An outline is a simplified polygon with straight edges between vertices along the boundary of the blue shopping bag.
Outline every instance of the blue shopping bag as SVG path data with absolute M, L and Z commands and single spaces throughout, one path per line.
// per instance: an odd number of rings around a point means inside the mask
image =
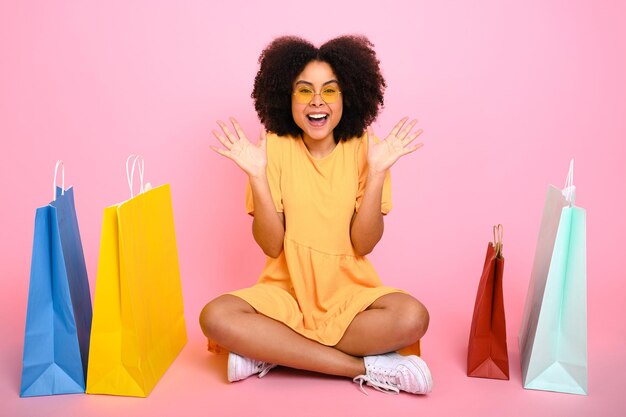
M 586 395 L 588 390 L 587 359 L 586 240 L 586 211 L 574 205 L 573 164 L 572 160 L 565 189 L 561 190 L 553 186 L 549 187 L 543 213 L 519 340 L 523 384 L 524 388 Z
M 63 161 L 58 161 L 55 170 L 54 199 L 51 203 L 36 210 L 33 246 L 25 332 L 20 397 L 84 392 L 88 359 L 88 353 L 92 314 L 90 291 L 74 203 L 73 188 L 64 190 L 64 185 L 60 188 L 56 186 L 56 178 L 59 167 L 63 168 Z

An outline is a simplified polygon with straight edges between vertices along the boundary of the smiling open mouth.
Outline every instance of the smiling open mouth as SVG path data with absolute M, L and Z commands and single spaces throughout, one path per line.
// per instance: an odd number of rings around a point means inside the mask
M 307 115 L 307 117 L 310 123 L 314 126 L 323 126 L 326 122 L 328 118 L 328 114 L 320 113 L 318 114 L 311 114 Z

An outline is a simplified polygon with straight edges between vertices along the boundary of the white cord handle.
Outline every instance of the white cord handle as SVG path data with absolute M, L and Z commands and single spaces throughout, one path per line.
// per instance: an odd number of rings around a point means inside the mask
M 494 239 L 493 243 L 497 258 L 501 258 L 502 257 L 503 235 L 503 226 L 500 224 L 493 226 L 493 235 Z
M 52 201 L 55 201 L 56 199 L 57 176 L 57 175 L 59 167 L 61 167 L 62 177 L 61 195 L 64 195 L 64 186 L 65 182 L 64 173 L 64 164 L 62 160 L 58 160 L 56 163 L 54 175 L 53 186 L 53 197 Z
M 136 166 L 138 167 L 140 183 L 140 188 L 139 193 L 144 193 L 144 158 L 140 155 L 136 155 L 132 154 L 127 158 L 126 165 L 127 179 L 130 191 L 131 198 L 135 197 L 134 196 L 133 189 L 133 184 L 134 174 Z M 129 165 L 131 158 L 132 160 L 132 166 Z
M 574 175 L 574 159 L 572 158 L 570 162 L 568 173 L 565 184 L 565 186 L 562 192 L 563 195 L 569 203 L 570 207 L 573 205 L 575 196 Z

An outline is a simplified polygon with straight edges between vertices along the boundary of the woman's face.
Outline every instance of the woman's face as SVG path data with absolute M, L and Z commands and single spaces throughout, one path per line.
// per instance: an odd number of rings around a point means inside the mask
M 330 137 L 334 141 L 333 132 L 342 117 L 343 103 L 337 79 L 331 67 L 328 63 L 320 61 L 311 61 L 297 77 L 293 86 L 293 92 L 298 94 L 292 95 L 292 115 L 295 122 L 303 131 L 303 135 L 313 140 L 324 140 Z M 312 95 L 309 102 L 305 103 L 306 97 Z M 324 97 L 331 103 L 324 101 Z

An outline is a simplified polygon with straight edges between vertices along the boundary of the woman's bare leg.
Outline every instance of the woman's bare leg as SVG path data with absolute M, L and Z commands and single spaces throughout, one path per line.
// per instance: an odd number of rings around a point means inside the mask
M 222 295 L 206 305 L 200 316 L 200 324 L 205 335 L 228 350 L 253 359 L 299 369 L 352 378 L 365 373 L 363 359 L 349 355 L 337 349 L 323 345 L 302 336 L 283 324 L 257 312 L 244 300 L 232 295 Z
M 392 293 L 380 297 L 365 310 L 356 316 L 335 348 L 350 355 L 361 356 L 380 354 L 398 350 L 414 343 L 424 335 L 428 327 L 429 321 L 428 311 L 420 302 L 411 296 L 403 293 Z
M 238 297 L 230 295 L 220 296 L 205 306 L 200 316 L 200 323 L 205 335 L 228 350 L 244 356 L 267 362 L 294 368 L 341 376 L 352 377 L 366 373 L 362 356 L 380 354 L 400 349 L 410 345 L 420 339 L 427 329 L 429 319 L 428 312 L 421 303 L 409 295 L 400 293 L 392 293 L 379 298 L 364 311 L 358 314 L 348 328 L 339 343 L 333 347 L 326 346 L 306 338 L 295 332 L 285 325 L 259 313 L 246 302 Z

